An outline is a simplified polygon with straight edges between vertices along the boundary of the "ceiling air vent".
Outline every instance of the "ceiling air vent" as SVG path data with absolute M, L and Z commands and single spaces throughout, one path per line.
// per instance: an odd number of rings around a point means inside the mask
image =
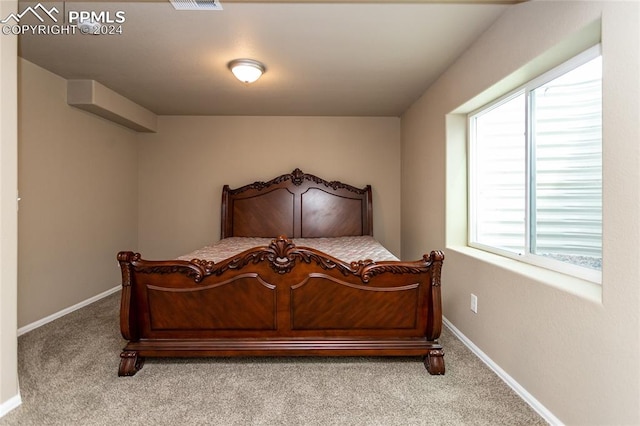
M 222 6 L 218 0 L 170 0 L 170 2 L 176 10 L 223 10 Z

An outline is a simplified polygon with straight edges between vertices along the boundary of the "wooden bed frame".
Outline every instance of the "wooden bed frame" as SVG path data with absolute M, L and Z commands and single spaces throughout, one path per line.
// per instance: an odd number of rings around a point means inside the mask
M 122 271 L 122 291 L 120 321 L 121 333 L 128 342 L 120 355 L 119 376 L 133 376 L 143 365 L 145 357 L 258 356 L 421 356 L 430 374 L 444 374 L 444 353 L 438 341 L 442 323 L 440 281 L 443 252 L 434 251 L 415 262 L 362 260 L 347 263 L 311 248 L 298 247 L 285 236 L 280 236 L 266 246 L 254 248 L 220 262 L 194 260 L 147 261 L 134 252 L 120 252 L 117 257 Z M 222 200 L 222 238 L 237 236 L 273 237 L 277 235 L 305 238 L 356 235 L 372 235 L 372 206 L 370 185 L 361 189 L 339 182 L 329 182 L 297 169 L 267 182 L 258 182 L 235 189 L 224 186 Z

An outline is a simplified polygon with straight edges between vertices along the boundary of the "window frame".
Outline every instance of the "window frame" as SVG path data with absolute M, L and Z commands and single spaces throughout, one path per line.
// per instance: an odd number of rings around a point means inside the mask
M 559 65 L 549 70 L 490 102 L 483 105 L 467 114 L 467 176 L 468 214 L 467 245 L 470 247 L 547 269 L 566 274 L 598 284 L 602 284 L 602 271 L 572 264 L 551 258 L 531 253 L 533 227 L 532 212 L 534 200 L 532 200 L 532 188 L 535 184 L 535 176 L 532 176 L 533 161 L 532 154 L 534 150 L 532 138 L 532 116 L 531 112 L 532 102 L 531 92 L 544 85 L 599 57 L 603 57 L 601 44 L 596 44 Z M 521 95 L 525 95 L 525 127 L 524 131 L 525 169 L 525 217 L 524 248 L 523 253 L 517 253 L 475 241 L 476 237 L 476 204 L 477 185 L 474 178 L 476 171 L 473 159 L 476 158 L 477 148 L 471 139 L 475 133 L 475 117 L 502 105 Z

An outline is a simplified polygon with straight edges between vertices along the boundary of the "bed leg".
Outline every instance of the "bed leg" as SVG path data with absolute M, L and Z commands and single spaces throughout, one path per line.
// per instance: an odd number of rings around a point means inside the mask
M 120 376 L 132 376 L 136 374 L 143 366 L 144 362 L 144 357 L 140 357 L 137 351 L 129 351 L 123 350 L 120 355 L 120 362 L 118 374 Z
M 444 351 L 440 349 L 429 350 L 431 351 L 424 357 L 424 363 L 425 367 L 431 375 L 445 375 Z

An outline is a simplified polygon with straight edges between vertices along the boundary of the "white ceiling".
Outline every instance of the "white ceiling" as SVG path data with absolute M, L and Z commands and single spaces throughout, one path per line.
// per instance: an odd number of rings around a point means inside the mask
M 126 20 L 122 25 L 122 35 L 20 35 L 20 56 L 68 79 L 93 79 L 159 115 L 319 115 L 342 116 L 400 116 L 442 72 L 509 7 L 518 7 L 503 4 L 417 3 L 266 3 L 222 2 L 223 11 L 177 11 L 167 2 L 50 2 L 45 5 L 59 4 L 59 10 L 124 11 Z M 267 71 L 257 83 L 246 85 L 236 80 L 227 68 L 229 60 L 243 57 L 252 58 L 265 63 Z M 19 9 L 35 3 L 20 2 Z

